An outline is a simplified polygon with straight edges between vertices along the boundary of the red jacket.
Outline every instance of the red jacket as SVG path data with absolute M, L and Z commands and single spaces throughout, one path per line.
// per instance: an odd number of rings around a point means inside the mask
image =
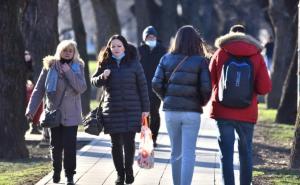
M 264 95 L 271 91 L 271 81 L 263 58 L 260 53 L 262 47 L 258 41 L 251 36 L 240 33 L 230 33 L 221 37 L 216 40 L 216 45 L 219 49 L 215 52 L 211 60 L 209 68 L 211 73 L 212 87 L 212 95 L 211 100 L 208 105 L 209 114 L 211 118 L 216 119 L 223 119 L 241 121 L 247 122 L 256 123 L 258 114 L 257 97 L 258 94 Z M 226 107 L 222 105 L 218 102 L 218 84 L 221 74 L 223 64 L 227 61 L 229 57 L 229 53 L 235 56 L 248 56 L 253 65 L 254 74 L 254 90 L 253 95 L 252 102 L 250 106 L 245 108 L 232 108 Z

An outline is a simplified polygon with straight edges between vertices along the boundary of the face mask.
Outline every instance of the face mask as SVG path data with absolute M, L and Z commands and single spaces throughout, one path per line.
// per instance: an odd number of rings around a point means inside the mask
M 125 52 L 122 53 L 118 56 L 112 55 L 113 58 L 117 60 L 121 60 L 125 55 Z
M 144 42 L 146 43 L 145 44 L 149 46 L 150 48 L 154 48 L 156 46 L 157 42 L 156 40 L 148 40 Z

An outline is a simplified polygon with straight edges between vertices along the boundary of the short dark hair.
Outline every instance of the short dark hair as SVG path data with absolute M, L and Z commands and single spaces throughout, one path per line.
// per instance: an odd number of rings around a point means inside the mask
M 246 27 L 240 24 L 235 24 L 237 25 L 233 25 L 230 29 L 230 32 L 238 32 L 245 33 L 246 29 L 244 28 Z

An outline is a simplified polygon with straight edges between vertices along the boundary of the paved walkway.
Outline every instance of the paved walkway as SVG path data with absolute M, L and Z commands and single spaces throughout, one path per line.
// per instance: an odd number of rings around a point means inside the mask
M 114 181 L 116 178 L 116 172 L 114 168 L 110 152 L 110 141 L 109 136 L 102 133 L 96 137 L 91 136 L 84 133 L 78 133 L 78 139 L 93 139 L 90 143 L 77 152 L 77 172 L 74 178 L 77 185 L 114 185 Z M 192 184 L 193 185 L 220 185 L 220 174 L 218 160 L 219 160 L 217 138 L 218 132 L 215 124 L 213 120 L 206 118 L 202 118 L 202 122 L 198 137 L 196 152 L 196 162 Z M 134 163 L 135 180 L 134 185 L 172 185 L 171 166 L 169 162 L 170 152 L 170 144 L 165 125 L 162 123 L 158 140 L 158 146 L 155 150 L 155 167 L 152 169 L 141 169 Z M 52 174 L 50 173 L 38 182 L 37 185 L 55 185 L 52 181 Z M 239 168 L 237 160 L 237 152 L 235 152 L 235 173 L 238 175 L 237 169 Z M 61 184 L 66 181 L 63 177 Z M 135 139 L 138 141 L 139 134 Z M 236 182 L 237 185 L 240 183 Z

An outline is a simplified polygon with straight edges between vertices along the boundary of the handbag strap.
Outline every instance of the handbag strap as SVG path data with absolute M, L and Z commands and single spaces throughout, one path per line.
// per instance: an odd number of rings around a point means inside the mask
M 185 56 L 179 63 L 175 68 L 170 76 L 170 78 L 168 80 L 167 84 L 169 84 L 171 79 L 174 75 L 175 73 L 184 62 L 185 60 L 186 62 L 186 60 L 188 57 L 189 56 Z
M 59 105 L 58 105 L 57 109 L 60 108 L 60 107 L 62 103 L 63 97 L 64 99 L 65 94 L 68 84 L 68 83 L 64 78 L 65 83 L 66 81 L 66 85 L 64 89 L 64 90 L 60 99 Z
M 96 115 L 97 114 L 98 116 L 100 111 L 100 107 L 101 107 L 104 100 L 105 94 L 106 89 L 104 85 L 103 88 L 103 90 L 101 96 L 99 104 L 97 111 Z

